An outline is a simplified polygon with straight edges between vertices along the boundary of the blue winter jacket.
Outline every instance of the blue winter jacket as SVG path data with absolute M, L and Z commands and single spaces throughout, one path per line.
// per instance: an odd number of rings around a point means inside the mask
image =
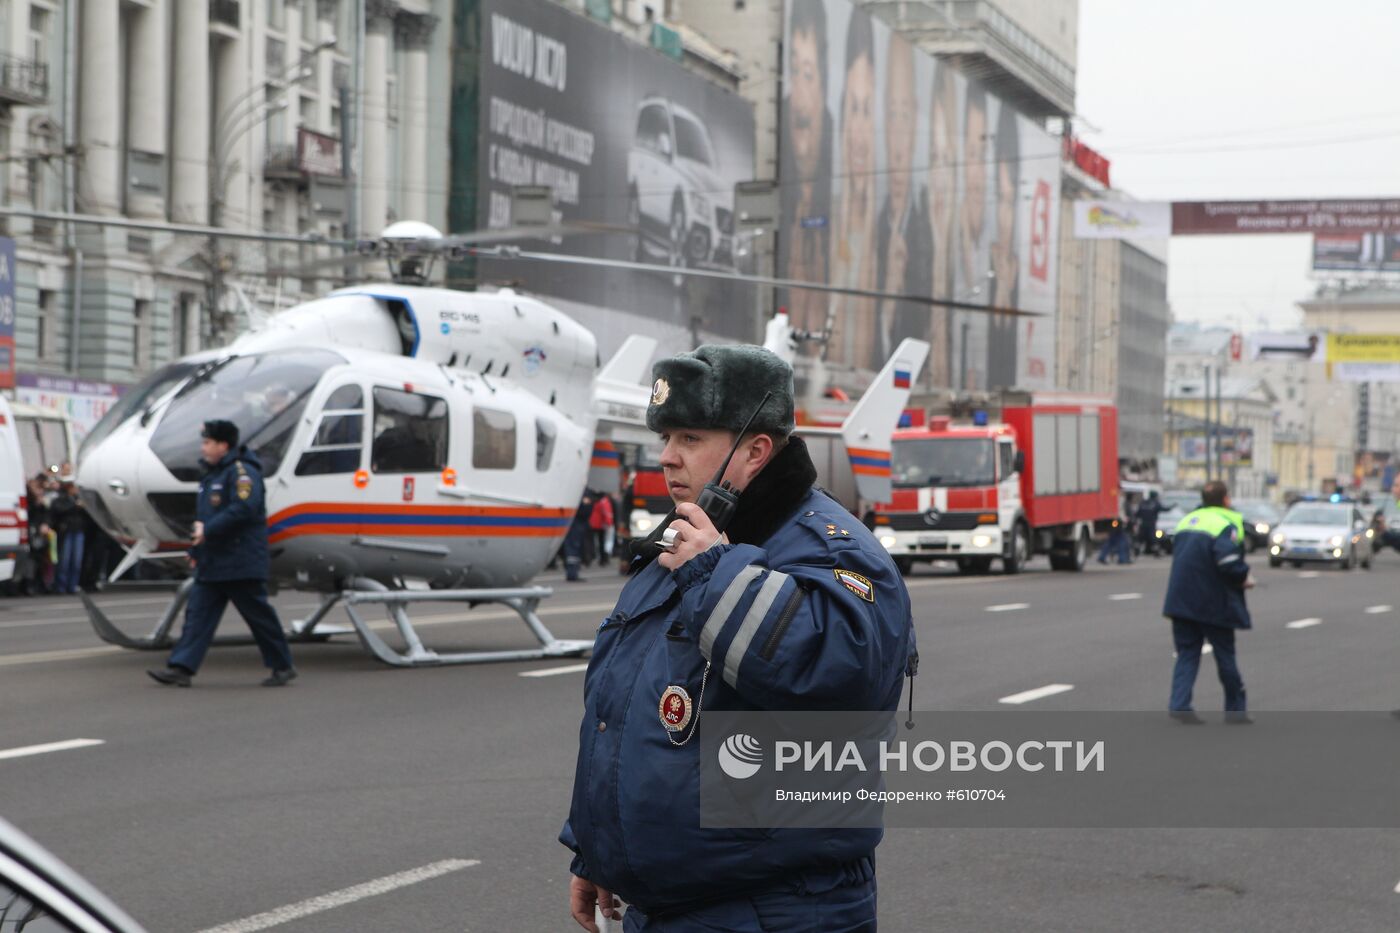
M 1246 603 L 1243 585 L 1250 572 L 1245 560 L 1245 540 L 1242 517 L 1237 513 L 1220 507 L 1204 507 L 1185 516 L 1177 526 L 1172 547 L 1173 559 L 1163 611 L 1164 616 L 1190 620 L 1198 623 L 1244 629 L 1250 628 L 1252 623 Z
M 801 878 L 806 884 L 834 886 L 844 870 L 872 854 L 882 835 L 880 829 L 706 829 L 699 826 L 699 740 L 675 747 L 659 718 L 658 705 L 668 685 L 683 686 L 700 710 L 895 710 L 914 642 L 909 597 L 894 562 L 863 525 L 833 499 L 811 485 L 810 459 L 796 439 L 740 498 L 743 509 L 782 512 L 746 542 L 715 546 L 671 573 L 654 560 L 632 578 L 599 630 L 585 681 L 585 705 L 571 810 L 559 840 L 576 853 L 570 871 L 607 889 L 649 914 L 679 912 L 709 900 L 730 898 Z M 806 483 L 783 482 L 799 466 Z M 712 666 L 701 697 L 706 661 Z
M 202 582 L 214 582 L 238 580 L 268 580 L 269 572 L 268 532 L 261 462 L 256 453 L 244 447 L 230 452 L 217 464 L 209 468 L 200 483 L 196 511 L 196 519 L 204 523 L 204 543 L 191 550 L 196 562 L 196 579 Z

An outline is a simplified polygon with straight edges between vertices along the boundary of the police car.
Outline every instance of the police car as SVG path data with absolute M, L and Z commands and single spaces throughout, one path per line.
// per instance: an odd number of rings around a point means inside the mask
M 1331 501 L 1300 501 L 1291 507 L 1270 536 L 1269 563 L 1276 568 L 1288 561 L 1298 568 L 1306 562 L 1334 563 L 1341 569 L 1352 569 L 1359 565 L 1370 570 L 1372 555 L 1370 539 L 1375 533 L 1355 502 L 1335 500 Z

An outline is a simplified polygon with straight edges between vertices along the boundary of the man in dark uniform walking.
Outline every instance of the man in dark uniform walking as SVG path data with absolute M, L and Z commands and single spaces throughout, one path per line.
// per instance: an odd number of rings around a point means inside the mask
M 255 453 L 239 445 L 239 429 L 229 421 L 217 420 L 204 423 L 201 452 L 206 474 L 199 488 L 191 555 L 195 570 L 195 581 L 189 597 L 183 630 L 165 668 L 146 672 L 160 684 L 188 687 L 203 661 L 228 602 L 232 601 L 250 628 L 270 674 L 261 685 L 282 687 L 297 676 L 284 630 L 268 599 L 266 582 L 269 575 L 266 510 L 260 460 Z
M 1226 723 L 1248 723 L 1245 687 L 1236 662 L 1235 631 L 1252 627 L 1244 592 L 1254 585 L 1244 558 L 1245 541 L 1242 515 L 1231 510 L 1227 486 L 1221 481 L 1211 481 L 1202 488 L 1202 507 L 1185 516 L 1176 528 L 1170 574 L 1163 612 L 1172 622 L 1177 657 L 1172 682 L 1169 715 L 1183 723 L 1203 723 L 1192 707 L 1192 694 L 1204 642 L 1211 644 L 1225 695 Z
M 630 905 L 622 926 L 627 933 L 822 929 L 834 933 L 871 933 L 876 923 L 875 851 L 880 829 L 775 829 L 765 834 L 704 828 L 699 817 L 700 743 L 691 741 L 704 710 L 894 710 L 915 655 L 909 597 L 894 561 L 859 520 L 814 485 L 817 470 L 794 426 L 793 374 L 789 365 L 762 347 L 704 347 L 657 363 L 647 423 L 664 445 L 660 460 L 675 509 L 650 538 L 637 543 L 630 581 L 598 633 L 584 687 L 585 703 L 571 810 L 559 840 L 572 850 L 570 913 L 584 929 L 596 933 L 595 910 L 616 920 L 618 895 Z M 725 481 L 741 492 L 731 520 L 718 509 L 720 528 L 696 501 L 723 466 Z

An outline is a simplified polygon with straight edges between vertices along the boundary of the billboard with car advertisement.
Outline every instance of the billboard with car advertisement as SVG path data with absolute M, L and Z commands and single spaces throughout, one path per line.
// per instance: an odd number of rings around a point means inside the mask
M 750 103 L 685 69 L 677 61 L 549 0 L 481 0 L 477 153 L 478 227 L 499 229 L 511 225 L 511 193 L 518 186 L 548 186 L 552 191 L 554 222 L 593 221 L 640 230 L 640 235 L 595 233 L 516 245 L 582 256 L 639 261 L 658 266 L 658 273 L 482 259 L 477 272 L 482 282 L 518 282 L 526 289 L 570 302 L 564 306 L 595 331 L 619 327 L 618 320 L 641 320 L 682 335 L 692 331 L 752 340 L 759 332 L 753 288 L 729 282 L 683 278 L 664 273 L 672 265 L 724 270 L 746 269 L 743 244 L 737 241 L 733 210 L 734 184 L 754 178 L 754 116 Z
M 781 212 L 778 248 L 778 274 L 790 278 L 1041 312 L 1041 317 L 1020 317 L 948 310 L 910 302 L 843 297 L 795 288 L 782 297 L 797 327 L 817 331 L 830 324 L 833 335 L 825 354 L 828 367 L 875 370 L 905 336 L 928 340 L 933 350 L 921 384 L 980 390 L 999 386 L 1052 387 L 1054 379 L 1058 213 L 1062 147 L 1059 139 L 950 65 L 922 52 L 849 0 L 788 0 L 785 11 L 779 139 Z

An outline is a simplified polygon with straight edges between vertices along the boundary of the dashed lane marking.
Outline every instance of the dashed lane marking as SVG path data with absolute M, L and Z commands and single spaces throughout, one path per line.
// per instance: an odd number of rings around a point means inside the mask
M 1023 610 L 1029 608 L 1030 604 L 1026 603 L 1009 603 L 1005 604 L 995 605 L 986 607 L 985 611 L 996 613 Z
M 1112 594 L 1107 598 L 1111 601 L 1129 601 L 1141 599 L 1143 594 L 1134 592 L 1135 593 L 1122 593 Z
M 532 678 L 540 678 L 586 671 L 589 666 L 587 662 L 520 672 L 517 676 Z
M 303 918 L 433 879 L 481 864 L 477 859 L 447 859 L 364 883 L 204 930 L 199 933 L 252 933 L 278 926 Z
M 1394 608 L 1388 604 L 1381 604 L 1368 607 L 1364 610 L 1366 614 L 1382 614 L 1391 612 Z
M 1073 690 L 1073 684 L 1050 684 L 1045 686 L 1000 698 L 999 702 L 1004 704 L 1019 705 Z
M 80 738 L 56 742 L 0 750 L 0 760 L 19 758 L 101 745 L 105 744 L 103 740 Z
M 1316 578 L 1320 575 L 1320 571 L 1312 570 L 1310 571 L 1303 571 L 1298 573 L 1298 579 L 1311 579 Z
M 1286 624 L 1286 628 L 1293 629 L 1301 629 L 1316 626 L 1322 624 L 1323 620 L 1321 618 L 1312 617 L 1293 621 Z

